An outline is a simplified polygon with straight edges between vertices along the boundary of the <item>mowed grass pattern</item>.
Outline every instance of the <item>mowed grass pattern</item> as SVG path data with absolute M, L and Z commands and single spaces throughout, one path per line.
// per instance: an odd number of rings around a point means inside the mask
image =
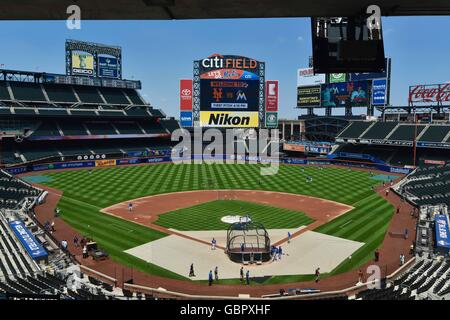
M 101 246 L 107 250 L 113 259 L 151 273 L 172 277 L 176 276 L 155 266 L 151 266 L 122 252 L 127 249 L 166 236 L 153 230 L 103 214 L 98 210 L 105 207 L 124 201 L 148 195 L 193 190 L 224 189 L 266 190 L 308 195 L 352 205 L 355 209 L 333 221 L 320 227 L 316 231 L 366 243 L 349 260 L 341 264 L 333 273 L 340 272 L 356 268 L 372 257 L 374 249 L 380 245 L 393 212 L 392 206 L 374 192 L 371 187 L 381 182 L 372 179 L 370 173 L 345 168 L 296 166 L 280 166 L 278 174 L 271 176 L 260 176 L 261 165 L 237 164 L 161 164 L 157 165 L 121 167 L 44 173 L 50 179 L 42 184 L 62 190 L 64 194 L 58 206 L 62 209 L 62 217 L 80 232 L 93 236 Z M 312 183 L 305 182 L 308 176 L 314 178 Z M 284 278 L 276 277 L 276 282 L 282 282 Z
M 232 200 L 217 200 L 163 214 L 158 217 L 157 224 L 167 228 L 171 228 L 183 231 L 187 231 L 192 230 L 196 231 L 203 230 L 225 230 L 231 225 L 221 221 L 222 217 L 228 215 L 237 215 L 244 216 L 249 214 L 253 220 L 262 223 L 266 229 L 274 229 L 295 228 L 312 223 L 314 220 L 300 212 L 242 201 Z

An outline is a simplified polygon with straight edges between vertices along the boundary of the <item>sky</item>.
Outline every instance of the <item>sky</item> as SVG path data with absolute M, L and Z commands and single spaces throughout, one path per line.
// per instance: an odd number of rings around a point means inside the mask
M 266 63 L 266 80 L 279 80 L 279 118 L 295 119 L 302 112 L 295 108 L 296 100 L 297 68 L 308 67 L 308 58 L 311 54 L 310 18 L 273 19 L 240 19 L 153 21 L 81 21 L 81 30 L 68 30 L 65 21 L 0 21 L 0 37 L 2 44 L 0 55 L 0 65 L 6 69 L 59 73 L 65 73 L 65 40 L 70 39 L 122 46 L 123 78 L 142 81 L 141 95 L 155 107 L 163 110 L 168 116 L 179 117 L 179 79 L 192 79 L 192 62 L 215 53 L 246 56 Z M 432 17 L 383 17 L 382 23 L 386 56 L 392 57 L 391 105 L 407 105 L 408 86 L 418 84 L 430 84 L 450 82 L 450 16 L 436 16 Z M 364 113 L 364 109 L 355 111 Z

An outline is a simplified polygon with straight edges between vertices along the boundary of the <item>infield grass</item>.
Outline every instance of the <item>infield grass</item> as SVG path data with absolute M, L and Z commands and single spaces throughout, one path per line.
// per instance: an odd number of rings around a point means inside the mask
M 225 230 L 231 225 L 220 221 L 222 217 L 228 215 L 238 215 L 243 216 L 250 214 L 252 220 L 263 224 L 266 229 L 284 229 L 295 228 L 312 223 L 314 220 L 300 212 L 291 210 L 237 200 L 217 200 L 181 209 L 160 215 L 155 223 L 167 228 L 171 228 L 183 231 L 218 230 Z

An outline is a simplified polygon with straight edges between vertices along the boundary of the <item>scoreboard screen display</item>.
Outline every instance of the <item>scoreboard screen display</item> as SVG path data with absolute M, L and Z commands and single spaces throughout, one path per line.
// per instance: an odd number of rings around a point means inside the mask
M 253 111 L 257 112 L 259 107 L 258 103 L 259 81 L 257 80 L 222 80 L 200 79 L 201 104 L 200 111 Z

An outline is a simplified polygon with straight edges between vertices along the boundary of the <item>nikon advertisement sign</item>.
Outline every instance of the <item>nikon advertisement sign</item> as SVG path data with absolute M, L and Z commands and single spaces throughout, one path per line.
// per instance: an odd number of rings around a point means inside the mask
M 200 111 L 200 126 L 205 127 L 218 127 L 229 128 L 238 127 L 245 128 L 243 127 L 251 128 L 258 127 L 259 122 L 258 117 L 258 112 L 218 112 Z

